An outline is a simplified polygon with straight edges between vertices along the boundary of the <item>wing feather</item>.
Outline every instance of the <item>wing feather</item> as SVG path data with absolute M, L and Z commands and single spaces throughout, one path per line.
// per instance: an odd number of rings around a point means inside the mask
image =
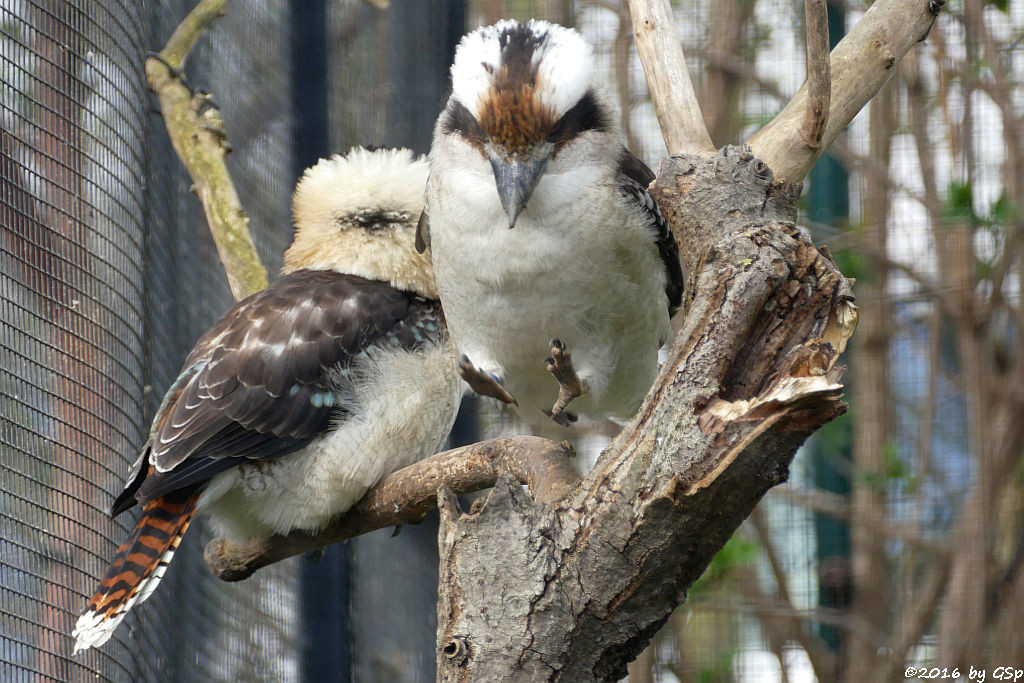
M 150 438 L 148 462 L 154 467 L 141 467 L 113 508 L 117 512 L 131 506 L 130 491 L 142 503 L 174 491 L 201 486 L 212 476 L 247 459 L 271 458 L 295 451 L 343 420 L 354 408 L 340 397 L 353 396 L 348 368 L 369 349 L 380 346 L 411 349 L 436 337 L 441 329 L 438 304 L 379 282 L 331 271 L 296 270 L 230 309 L 198 342 L 186 360 L 187 365 L 158 412 Z
M 674 315 L 681 306 L 685 280 L 681 264 L 679 249 L 675 236 L 654 200 L 648 192 L 649 185 L 655 178 L 655 174 L 637 157 L 627 149 L 623 148 L 619 160 L 620 190 L 632 201 L 636 203 L 647 218 L 655 238 L 655 242 L 666 271 L 666 294 L 668 298 L 670 315 Z

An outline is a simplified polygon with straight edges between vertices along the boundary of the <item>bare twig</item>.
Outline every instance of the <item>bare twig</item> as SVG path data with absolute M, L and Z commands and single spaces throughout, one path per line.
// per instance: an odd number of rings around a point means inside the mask
M 857 523 L 857 519 L 852 515 L 850 502 L 847 496 L 818 488 L 801 488 L 790 486 L 780 486 L 775 491 L 775 495 L 813 512 L 840 520 Z M 887 523 L 880 526 L 871 527 L 872 531 L 884 534 L 889 537 L 898 539 L 923 550 L 940 551 L 939 541 L 931 539 L 921 533 L 916 524 L 909 523 L 905 524 Z
M 224 156 L 229 149 L 219 112 L 210 106 L 209 95 L 193 94 L 183 81 L 180 71 L 189 53 L 197 41 L 214 20 L 223 15 L 227 0 L 202 0 L 175 30 L 164 49 L 158 54 L 147 58 L 145 67 L 150 87 L 157 95 L 171 142 L 193 181 L 193 190 L 200 199 L 234 297 L 239 300 L 267 286 L 267 274 L 256 252 L 248 226 L 248 219 L 242 209 L 224 161 Z
M 801 134 L 801 123 L 808 105 L 809 87 L 806 83 L 775 118 L 750 139 L 749 143 L 755 155 L 767 163 L 776 177 L 791 182 L 801 181 L 822 153 L 889 78 L 896 63 L 914 44 L 925 37 L 943 3 L 938 0 L 927 2 L 916 0 L 880 0 L 871 6 L 858 23 L 837 46 L 831 56 L 832 88 L 828 119 L 818 149 L 812 149 L 806 145 Z
M 787 584 L 787 576 L 776 551 L 762 506 L 758 506 L 752 512 L 750 520 L 757 533 L 776 583 L 777 598 L 792 615 L 796 614 Z M 823 680 L 833 671 L 834 661 L 820 640 L 802 628 L 796 616 L 788 616 L 790 637 L 796 640 L 806 651 L 818 678 Z
M 566 445 L 531 435 L 491 440 L 454 449 L 435 455 L 389 475 L 376 485 L 352 508 L 326 528 L 316 533 L 294 532 L 286 536 L 276 536 L 242 545 L 234 545 L 223 539 L 215 539 L 206 546 L 205 555 L 212 572 L 226 582 L 245 579 L 258 569 L 272 563 L 380 528 L 420 521 L 427 512 L 436 506 L 438 488 L 444 486 L 458 494 L 468 493 L 493 486 L 499 474 L 508 473 L 529 487 L 536 501 L 552 504 L 569 492 L 579 478 L 567 457 L 570 453 Z
M 641 148 L 632 130 L 631 117 L 631 107 L 633 99 L 630 86 L 629 68 L 632 46 L 632 24 L 626 0 L 595 0 L 594 4 L 615 14 L 618 22 L 616 34 L 612 46 L 612 62 L 619 105 L 622 133 L 628 149 L 640 154 Z
M 702 116 L 685 62 L 681 45 L 675 30 L 672 12 L 669 0 L 629 0 L 637 50 L 643 65 L 656 114 L 670 155 L 685 153 L 708 155 L 715 150 Z
M 800 129 L 801 135 L 808 146 L 815 150 L 819 148 L 829 115 L 831 88 L 828 19 L 826 0 L 805 0 L 806 32 L 806 53 L 807 57 L 806 78 L 808 92 L 807 103 Z

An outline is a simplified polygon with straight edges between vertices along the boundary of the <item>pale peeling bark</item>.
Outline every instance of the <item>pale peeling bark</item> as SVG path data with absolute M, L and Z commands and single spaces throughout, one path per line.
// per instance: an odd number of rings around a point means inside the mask
M 714 147 L 703 118 L 688 71 L 681 45 L 675 30 L 673 14 L 669 0 L 630 0 L 629 4 L 637 50 L 644 69 L 655 110 L 669 154 L 707 154 L 713 152 Z
M 857 322 L 849 281 L 795 227 L 797 187 L 773 181 L 772 172 L 746 149 L 730 147 L 713 157 L 674 157 L 663 162 L 652 192 L 684 244 L 689 280 L 684 324 L 659 378 L 636 418 L 602 455 L 592 471 L 569 496 L 552 504 L 537 502 L 513 480 L 501 479 L 486 500 L 469 513 L 461 513 L 451 492 L 441 491 L 439 638 L 439 681 L 513 680 L 618 680 L 731 534 L 769 488 L 785 479 L 794 451 L 811 432 L 844 411 L 835 358 Z

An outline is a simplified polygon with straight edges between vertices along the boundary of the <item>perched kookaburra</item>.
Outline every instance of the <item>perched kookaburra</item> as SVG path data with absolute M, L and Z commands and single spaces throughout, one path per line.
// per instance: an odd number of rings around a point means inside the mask
M 451 69 L 452 93 L 434 131 L 424 213 L 418 226 L 417 249 L 431 245 L 439 292 L 453 342 L 463 356 L 459 371 L 475 390 L 511 402 L 530 412 L 542 409 L 564 424 L 573 417 L 564 409 L 574 398 L 573 408 L 593 418 L 630 419 L 656 377 L 658 350 L 671 335 L 670 316 L 680 307 L 683 279 L 676 240 L 646 189 L 655 175 L 623 146 L 614 111 L 593 81 L 591 48 L 576 31 L 542 21 L 505 21 L 471 32 L 460 41 Z
M 383 476 L 440 449 L 455 419 L 462 388 L 440 310 L 429 257 L 414 252 L 415 223 L 421 211 L 428 163 L 405 150 L 368 151 L 354 148 L 346 157 L 336 156 L 306 171 L 294 194 L 295 239 L 286 253 L 284 275 L 264 290 L 238 303 L 198 340 L 156 414 L 148 440 L 111 512 L 116 515 L 139 502 L 144 514 L 122 547 L 75 627 L 75 652 L 104 643 L 129 609 L 151 595 L 196 511 L 208 513 L 217 534 L 239 542 L 298 529 L 315 532 L 347 509 Z

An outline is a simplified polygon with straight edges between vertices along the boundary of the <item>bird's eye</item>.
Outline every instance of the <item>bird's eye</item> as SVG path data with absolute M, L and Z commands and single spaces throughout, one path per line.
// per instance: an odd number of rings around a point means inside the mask
M 487 73 L 493 75 L 494 69 L 494 67 L 490 64 L 486 62 L 481 62 L 481 64 Z
M 357 225 L 371 233 L 379 232 L 408 221 L 411 215 L 407 212 L 390 210 L 370 209 L 364 209 L 348 215 L 346 223 L 350 225 Z

